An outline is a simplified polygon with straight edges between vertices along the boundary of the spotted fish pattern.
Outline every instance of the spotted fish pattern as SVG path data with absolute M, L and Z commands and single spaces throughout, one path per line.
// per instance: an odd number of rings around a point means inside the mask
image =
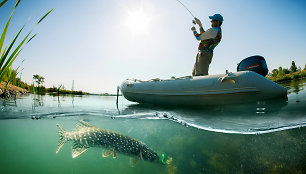
M 146 145 L 140 141 L 133 138 L 114 131 L 98 128 L 82 120 L 80 120 L 77 125 L 75 131 L 68 132 L 64 130 L 61 126 L 57 124 L 59 135 L 59 144 L 56 153 L 58 153 L 65 143 L 72 140 L 72 157 L 74 158 L 85 152 L 88 148 L 93 147 L 101 147 L 105 149 L 105 150 L 101 156 L 106 157 L 113 154 L 113 158 L 116 158 L 116 153 L 120 153 L 131 156 L 136 157 L 132 160 L 136 161 L 140 159 L 145 161 L 154 162 L 158 163 L 163 164 L 159 157 L 157 153 L 152 150 Z

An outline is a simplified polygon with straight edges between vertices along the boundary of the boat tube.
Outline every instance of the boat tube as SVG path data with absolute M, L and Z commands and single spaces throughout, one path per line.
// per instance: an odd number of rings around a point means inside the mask
M 194 106 L 209 105 L 224 104 L 243 103 L 253 101 L 257 101 L 287 96 L 287 89 L 284 87 L 264 77 L 268 71 L 264 58 L 260 56 L 252 56 L 242 61 L 237 68 L 239 72 L 204 76 L 188 76 L 184 77 L 167 79 L 163 80 L 159 79 L 154 79 L 146 81 L 132 79 L 128 79 L 123 82 L 120 87 L 121 92 L 126 99 L 133 102 L 163 105 L 175 105 Z
M 146 103 L 162 105 L 208 105 L 221 104 L 242 103 L 250 101 L 262 100 L 287 96 L 287 89 L 260 75 L 252 71 L 240 71 L 240 72 L 216 75 L 202 76 L 189 76 L 164 80 L 156 79 L 145 81 L 130 79 L 125 80 L 121 85 L 120 89 L 123 95 L 127 100 L 140 103 Z

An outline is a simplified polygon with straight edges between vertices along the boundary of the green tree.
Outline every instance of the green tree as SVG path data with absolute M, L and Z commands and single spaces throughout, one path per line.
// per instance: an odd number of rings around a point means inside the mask
M 278 70 L 278 76 L 280 76 L 280 77 L 284 75 L 283 68 L 280 66 Z
M 296 66 L 294 61 L 292 61 L 292 66 L 291 64 L 290 71 L 293 72 L 297 72 L 297 66 Z
M 276 77 L 278 74 L 278 69 L 273 69 L 272 72 L 272 77 Z
M 37 73 L 36 75 L 33 75 L 33 79 L 37 85 L 37 86 L 41 86 L 44 82 L 44 80 L 45 78 L 41 76 L 40 77 Z
M 284 74 L 290 74 L 290 70 L 286 68 L 284 68 L 283 71 Z
M 304 70 L 306 70 L 306 65 L 305 63 Z

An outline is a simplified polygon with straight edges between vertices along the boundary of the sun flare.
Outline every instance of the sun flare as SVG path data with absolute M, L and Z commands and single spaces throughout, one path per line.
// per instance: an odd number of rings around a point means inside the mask
M 127 15 L 125 24 L 128 29 L 134 34 L 144 34 L 148 33 L 149 25 L 151 20 L 147 13 L 141 8 L 142 9 L 140 9 L 136 11 L 129 11 Z

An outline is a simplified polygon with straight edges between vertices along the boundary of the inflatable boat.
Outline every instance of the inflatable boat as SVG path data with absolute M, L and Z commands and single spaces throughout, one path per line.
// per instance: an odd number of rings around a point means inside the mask
M 266 78 L 265 76 L 268 72 L 264 58 L 260 56 L 253 56 L 246 59 L 239 64 L 237 68 L 238 72 L 231 73 L 227 72 L 224 74 L 201 76 L 187 76 L 178 78 L 164 79 L 154 79 L 146 81 L 132 79 L 128 79 L 123 82 L 120 87 L 121 92 L 126 99 L 133 102 L 154 104 L 161 105 L 177 105 L 192 106 L 207 105 L 224 104 L 241 103 L 253 101 L 263 100 L 287 96 L 287 89 Z

